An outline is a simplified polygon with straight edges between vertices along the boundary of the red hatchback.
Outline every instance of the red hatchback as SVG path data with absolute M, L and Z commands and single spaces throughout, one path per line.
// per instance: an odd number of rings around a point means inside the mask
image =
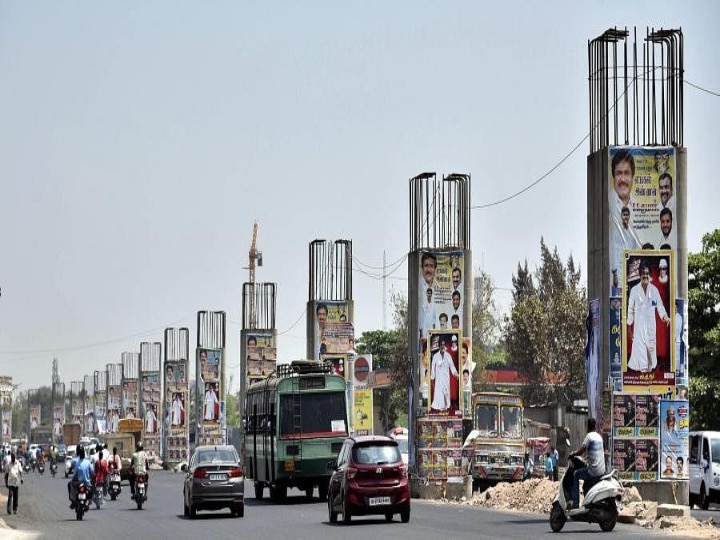
M 403 463 L 401 453 L 396 441 L 386 436 L 355 436 L 346 439 L 341 449 L 329 482 L 328 497 L 329 522 L 335 523 L 339 514 L 343 514 L 343 523 L 350 523 L 352 516 L 381 514 L 385 516 L 386 521 L 392 521 L 394 513 L 399 513 L 403 523 L 408 523 L 410 516 L 410 495 L 407 465 Z

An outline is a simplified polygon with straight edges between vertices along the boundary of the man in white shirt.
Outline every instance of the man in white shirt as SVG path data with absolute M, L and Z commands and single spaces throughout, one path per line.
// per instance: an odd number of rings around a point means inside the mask
M 431 409 L 442 411 L 449 409 L 450 405 L 450 387 L 451 381 L 450 372 L 456 377 L 458 377 L 458 373 L 450 354 L 446 350 L 444 338 L 440 338 L 440 350 L 433 355 L 431 367 L 431 380 L 435 381 L 432 397 Z
M 655 314 L 656 310 L 662 321 L 669 325 L 670 319 L 664 307 L 662 299 L 658 290 L 650 281 L 650 270 L 648 264 L 642 264 L 640 271 L 641 281 L 631 289 L 628 302 L 627 313 L 627 325 L 630 329 L 630 340 L 632 344 L 632 351 L 628 364 L 628 368 L 645 373 L 653 370 L 657 364 L 656 331 Z
M 605 466 L 604 445 L 602 437 L 596 430 L 596 421 L 593 417 L 587 419 L 587 434 L 580 448 L 569 455 L 570 458 L 587 454 L 587 467 L 575 470 L 574 476 L 571 505 L 572 508 L 578 508 L 579 504 L 579 484 L 580 480 L 586 481 L 592 478 L 599 478 L 605 474 Z

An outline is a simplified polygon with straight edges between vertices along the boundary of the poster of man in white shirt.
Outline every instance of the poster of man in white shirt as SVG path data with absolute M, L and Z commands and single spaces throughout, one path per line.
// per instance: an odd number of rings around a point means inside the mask
M 431 332 L 429 336 L 430 346 L 427 353 L 430 357 L 429 406 L 429 414 L 448 416 L 462 415 L 461 400 L 461 377 L 459 367 L 459 351 L 457 346 L 453 347 L 452 343 L 458 343 L 461 337 L 459 332 L 446 331 L 442 333 L 438 332 Z

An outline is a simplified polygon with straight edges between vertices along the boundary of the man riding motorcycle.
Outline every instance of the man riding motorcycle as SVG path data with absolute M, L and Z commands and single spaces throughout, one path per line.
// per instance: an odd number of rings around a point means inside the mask
M 571 508 L 578 508 L 579 504 L 579 484 L 580 480 L 584 480 L 586 484 L 590 481 L 598 479 L 605 474 L 605 465 L 604 446 L 602 436 L 596 430 L 596 421 L 593 417 L 587 419 L 587 434 L 581 446 L 574 452 L 569 455 L 570 458 L 577 456 L 581 456 L 587 453 L 587 466 L 576 470 L 574 476 L 572 495 Z M 585 489 L 586 494 L 589 489 Z
M 75 496 L 78 484 L 84 483 L 90 487 L 93 485 L 93 480 L 94 474 L 92 466 L 89 460 L 85 456 L 85 448 L 78 444 L 77 451 L 77 456 L 73 460 L 73 475 L 71 479 L 68 483 L 68 494 L 71 502 L 70 507 L 71 509 L 75 509 Z
M 134 499 L 135 495 L 135 488 L 137 476 L 141 474 L 145 476 L 145 485 L 147 491 L 149 484 L 149 478 L 147 473 L 148 467 L 148 454 L 143 449 L 143 445 L 141 441 L 136 444 L 136 452 L 132 455 L 131 462 L 131 466 L 129 480 L 131 491 L 131 499 Z

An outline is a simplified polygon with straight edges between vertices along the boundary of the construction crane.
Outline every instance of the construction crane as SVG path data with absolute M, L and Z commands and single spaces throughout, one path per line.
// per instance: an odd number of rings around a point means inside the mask
M 257 241 L 258 222 L 254 221 L 252 240 L 249 252 L 249 282 L 250 286 L 249 311 L 249 327 L 253 329 L 257 328 L 256 294 L 255 291 L 255 275 L 256 261 L 258 266 L 262 266 L 262 253 L 257 251 L 256 247 Z

